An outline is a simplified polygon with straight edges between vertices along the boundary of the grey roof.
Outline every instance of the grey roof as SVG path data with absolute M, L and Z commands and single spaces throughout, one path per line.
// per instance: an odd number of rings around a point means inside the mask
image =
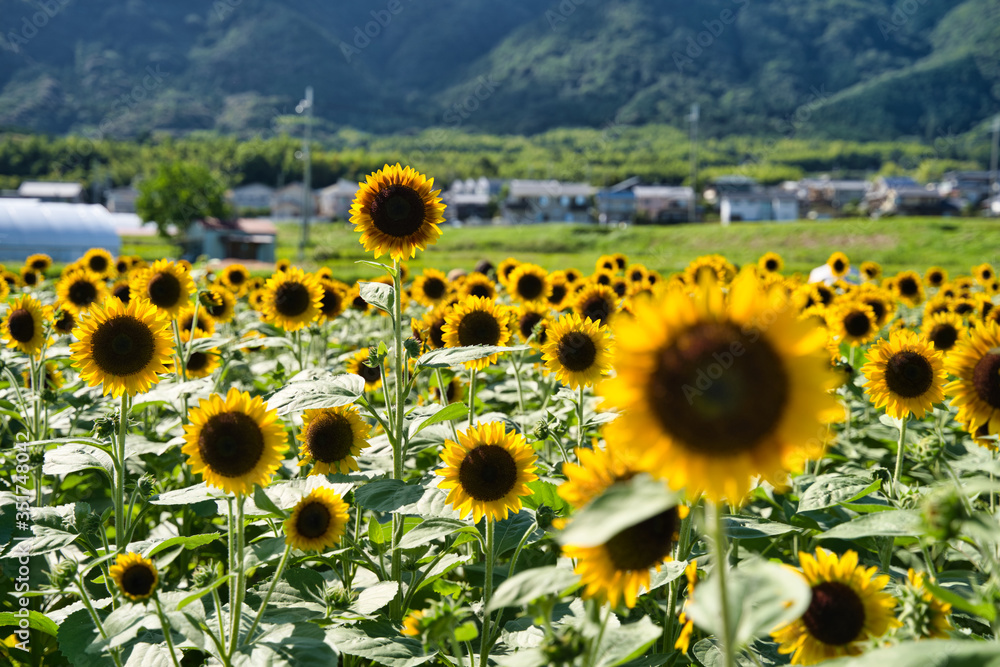
M 80 183 L 70 182 L 44 182 L 26 181 L 21 184 L 18 190 L 18 194 L 22 197 L 33 198 L 63 198 L 70 199 L 78 197 L 82 193 L 83 187 Z
M 32 253 L 43 252 L 60 262 L 71 262 L 80 258 L 91 247 L 104 248 L 116 255 L 120 251 L 121 242 L 116 227 L 117 218 L 102 205 L 53 202 L 42 202 L 35 199 L 0 198 L 0 261 L 23 260 Z
M 691 187 L 685 186 L 635 186 L 633 189 L 636 198 L 656 198 L 679 199 L 690 199 L 693 195 L 693 191 Z
M 597 189 L 587 183 L 565 183 L 555 180 L 544 181 L 540 180 L 527 180 L 515 179 L 510 182 L 510 197 L 537 197 L 546 196 L 550 197 L 571 196 L 593 196 Z

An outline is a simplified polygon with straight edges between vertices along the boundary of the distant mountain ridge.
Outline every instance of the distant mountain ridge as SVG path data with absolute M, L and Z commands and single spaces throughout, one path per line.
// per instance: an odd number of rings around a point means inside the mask
M 375 0 L 347 3 L 324 0 L 173 0 L 0 0 L 0 128 L 56 133 L 87 132 L 108 136 L 133 136 L 155 129 L 186 131 L 202 129 L 246 133 L 272 129 L 293 110 L 307 84 L 316 87 L 316 115 L 330 127 L 352 126 L 366 131 L 408 133 L 432 126 L 450 126 L 496 133 L 532 133 L 565 126 L 602 127 L 662 122 L 683 127 L 691 103 L 700 103 L 706 133 L 770 134 L 858 139 L 933 138 L 967 131 L 1000 109 L 1000 4 L 994 0 L 813 0 L 797 3 L 774 0 L 506 0 L 482 4 L 451 0 Z

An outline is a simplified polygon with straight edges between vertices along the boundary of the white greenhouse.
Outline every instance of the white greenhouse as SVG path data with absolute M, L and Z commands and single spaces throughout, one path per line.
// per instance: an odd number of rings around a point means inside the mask
M 44 253 L 49 255 L 57 262 L 72 262 L 80 258 L 90 248 L 102 248 L 117 256 L 120 251 L 121 241 L 116 229 L 114 217 L 104 206 L 87 204 L 43 202 L 36 199 L 0 198 L 0 262 L 22 262 L 32 253 Z

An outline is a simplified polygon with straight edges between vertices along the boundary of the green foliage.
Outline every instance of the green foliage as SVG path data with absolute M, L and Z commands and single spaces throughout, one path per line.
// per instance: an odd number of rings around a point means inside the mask
M 151 177 L 140 182 L 138 187 L 139 195 L 136 201 L 136 212 L 145 221 L 155 221 L 160 234 L 167 238 L 174 236 L 182 238 L 193 222 L 207 217 L 226 218 L 230 213 L 225 197 L 226 187 L 221 178 L 201 163 L 187 161 L 177 161 L 159 165 Z M 168 229 L 171 224 L 177 228 L 173 235 Z

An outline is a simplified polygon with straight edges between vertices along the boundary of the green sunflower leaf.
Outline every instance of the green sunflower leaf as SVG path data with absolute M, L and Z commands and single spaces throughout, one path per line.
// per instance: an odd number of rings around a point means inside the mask
M 679 500 L 665 485 L 644 474 L 637 476 L 626 482 L 614 484 L 576 514 L 567 527 L 558 537 L 560 544 L 586 547 L 596 546 L 606 542 L 618 533 L 677 505 Z
M 491 611 L 506 607 L 522 607 L 545 595 L 564 595 L 579 585 L 579 576 L 566 568 L 555 566 L 545 566 L 521 572 L 500 584 L 492 596 L 487 611 Z
M 364 380 L 360 376 L 352 374 L 335 375 L 327 371 L 310 370 L 298 374 L 284 387 L 267 397 L 266 402 L 270 409 L 275 409 L 281 416 L 310 409 L 321 409 L 346 405 L 355 401 L 364 391 Z
M 891 510 L 861 516 L 851 521 L 839 525 L 817 536 L 818 539 L 838 539 L 849 540 L 863 537 L 878 536 L 901 537 L 905 536 L 916 537 L 923 535 L 925 531 L 920 514 L 914 510 Z
M 801 494 L 798 509 L 798 513 L 829 508 L 844 502 L 849 502 L 863 497 L 880 488 L 881 482 L 878 478 L 874 480 L 856 476 L 832 473 L 820 476 Z
M 391 314 L 393 309 L 394 295 L 394 288 L 390 285 L 374 282 L 359 282 L 359 287 L 360 295 L 364 301 L 377 308 Z
M 531 349 L 530 346 L 513 346 L 509 347 L 497 346 L 476 345 L 454 348 L 444 348 L 430 351 L 421 356 L 417 362 L 419 366 L 434 368 L 445 368 L 497 354 Z

